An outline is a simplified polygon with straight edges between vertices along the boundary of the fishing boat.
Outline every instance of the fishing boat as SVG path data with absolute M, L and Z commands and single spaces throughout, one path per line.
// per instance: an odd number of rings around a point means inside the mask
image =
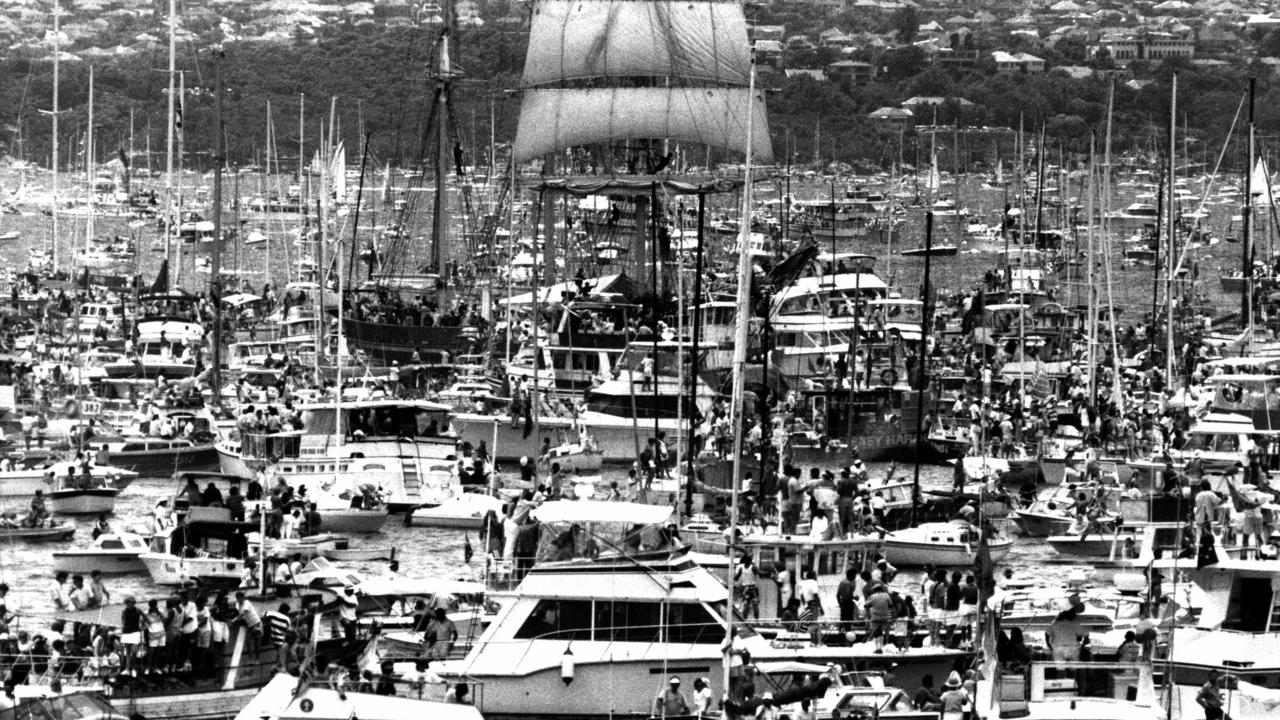
M 890 563 L 901 566 L 922 566 L 931 565 L 938 567 L 972 566 L 977 558 L 979 537 L 979 531 L 967 522 L 959 520 L 948 522 L 934 522 L 887 533 L 883 539 L 883 553 Z M 988 540 L 991 562 L 998 562 L 1009 552 L 1014 540 L 1006 538 L 992 538 Z
M 106 574 L 122 574 L 146 571 L 140 555 L 151 550 L 149 542 L 141 536 L 134 533 L 124 532 L 117 533 L 110 532 L 101 534 L 87 547 L 53 551 L 54 570 L 86 574 L 96 570 Z

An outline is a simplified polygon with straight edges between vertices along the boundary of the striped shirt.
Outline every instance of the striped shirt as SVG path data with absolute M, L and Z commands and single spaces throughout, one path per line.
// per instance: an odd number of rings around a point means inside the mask
M 263 618 L 267 637 L 270 642 L 274 644 L 282 644 L 285 642 L 286 634 L 291 628 L 291 620 L 288 615 L 275 610 L 264 613 Z

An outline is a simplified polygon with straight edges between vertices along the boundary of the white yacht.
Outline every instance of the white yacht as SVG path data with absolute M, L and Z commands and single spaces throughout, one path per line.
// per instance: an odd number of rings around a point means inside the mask
M 318 402 L 299 405 L 304 429 L 270 434 L 236 434 L 217 443 L 221 471 L 251 479 L 258 470 L 274 463 L 274 473 L 284 476 L 293 487 L 307 486 L 309 493 L 331 483 L 335 475 L 357 474 L 362 482 L 382 487 L 390 512 L 400 512 L 423 503 L 423 479 L 443 461 L 454 459 L 456 438 L 449 430 L 449 407 L 422 400 L 377 398 L 340 403 L 342 437 L 336 436 L 338 409 L 333 402 Z
M 1173 717 L 1198 717 L 1204 713 L 1195 702 L 1196 695 L 1212 669 L 1228 676 L 1223 682 L 1224 709 L 1233 718 L 1275 718 L 1274 700 L 1280 692 L 1280 560 L 1227 560 L 1196 570 L 1194 561 L 1184 561 L 1195 587 L 1204 597 L 1184 599 L 1180 594 L 1174 600 L 1184 606 L 1200 601 L 1201 609 L 1192 626 L 1177 626 L 1170 635 L 1168 668 L 1174 688 Z
M 433 666 L 444 678 L 469 680 L 484 685 L 479 707 L 484 714 L 598 718 L 649 713 L 656 695 L 673 675 L 689 686 L 696 677 L 709 677 L 713 696 L 721 696 L 728 593 L 724 585 L 680 548 L 664 544 L 661 528 L 670 517 L 670 508 L 624 503 L 564 501 L 544 504 L 532 513 L 543 526 L 540 559 L 520 580 L 513 594 L 490 593 L 503 606 L 464 659 Z M 735 646 L 750 650 L 754 663 L 775 661 L 865 663 L 874 668 L 896 663 L 898 680 L 909 686 L 927 672 L 941 677 L 959 655 L 959 651 L 915 647 L 891 656 L 874 654 L 873 644 L 810 646 L 803 642 L 779 648 L 742 626 Z

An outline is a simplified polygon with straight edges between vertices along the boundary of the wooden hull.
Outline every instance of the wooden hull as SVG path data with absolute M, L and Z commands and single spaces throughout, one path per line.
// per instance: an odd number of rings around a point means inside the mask
M 59 490 L 49 492 L 45 495 L 50 511 L 57 514 L 109 514 L 113 512 L 116 498 L 121 490 L 111 488 L 82 490 Z
M 327 559 L 335 561 L 352 562 L 383 560 L 393 560 L 397 550 L 393 548 L 323 548 L 319 550 L 318 555 Z
M 320 531 L 328 533 L 372 533 L 380 531 L 388 516 L 385 510 L 373 510 L 340 509 L 336 510 L 320 510 Z
M 67 540 L 73 537 L 76 527 L 70 523 L 53 527 L 39 528 L 0 528 L 0 541 L 19 541 L 34 542 Z

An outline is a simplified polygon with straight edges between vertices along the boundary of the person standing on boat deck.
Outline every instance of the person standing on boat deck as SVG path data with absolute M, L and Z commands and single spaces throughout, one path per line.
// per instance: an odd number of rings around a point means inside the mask
M 1195 497 L 1194 504 L 1194 518 L 1197 543 L 1203 532 L 1215 533 L 1213 525 L 1221 499 L 1213 490 L 1208 480 L 1202 480 L 1199 485 L 1198 492 Z M 1235 472 L 1227 472 L 1227 482 L 1234 480 Z
M 775 698 L 773 692 L 766 692 L 761 695 L 761 704 L 756 708 L 755 715 L 756 720 L 779 720 L 780 716 L 780 711 L 775 702 Z
M 60 571 L 55 574 L 55 580 L 50 592 L 50 598 L 55 609 L 58 610 L 69 610 L 73 609 L 73 604 L 71 595 L 71 591 L 68 580 L 69 574 L 64 571 Z
M 714 712 L 714 699 L 708 678 L 700 677 L 695 679 L 693 685 L 694 689 L 692 713 L 699 719 L 709 716 Z
M 261 616 L 265 627 L 265 635 L 268 642 L 278 647 L 284 645 L 286 636 L 292 629 L 292 621 L 289 615 L 289 603 L 282 603 L 277 609 L 268 611 Z
M 121 614 L 121 640 L 123 647 L 123 674 L 137 676 L 138 672 L 138 652 L 143 640 L 142 633 L 144 618 L 143 614 L 136 604 L 136 599 L 130 596 L 125 598 L 125 607 Z
M 669 682 L 668 687 L 661 691 L 655 701 L 653 714 L 657 717 L 662 718 L 689 715 L 692 709 L 680 688 L 681 680 L 677 677 L 672 677 Z
M 1205 720 L 1230 720 L 1230 716 L 1225 713 L 1224 704 L 1220 687 L 1221 672 L 1216 669 L 1210 669 L 1207 681 L 1201 688 L 1195 700 L 1204 710 Z
M 881 583 L 876 583 L 871 586 L 871 590 L 864 603 L 869 629 L 869 633 L 875 644 L 875 654 L 882 654 L 884 645 L 888 636 L 894 616 L 894 607 L 892 599 L 886 587 Z
M 839 584 L 836 591 L 836 600 L 840 615 L 841 630 L 846 633 L 852 631 L 853 624 L 857 618 L 856 587 L 857 570 L 853 568 L 848 568 L 845 577 Z
M 343 630 L 346 643 L 352 643 L 356 640 L 358 600 L 356 596 L 356 589 L 352 586 L 346 586 L 343 591 L 338 597 L 339 620 Z
M 90 583 L 88 589 L 88 607 L 102 607 L 110 602 L 110 593 L 106 587 L 100 570 L 94 569 L 90 575 Z
M 1058 662 L 1071 662 L 1078 661 L 1080 657 L 1081 644 L 1088 635 L 1086 631 L 1077 621 L 1077 613 L 1072 607 L 1060 613 L 1045 632 L 1045 640 L 1051 651 L 1054 660 Z
M 742 598 L 741 605 L 744 617 L 750 612 L 752 619 L 759 619 L 759 575 L 753 564 L 753 558 L 745 553 L 741 558 L 735 573 L 734 579 L 738 594 Z
M 261 648 L 264 631 L 262 621 L 256 609 L 247 598 L 245 591 L 237 591 L 236 596 L 236 603 L 237 619 L 245 628 L 252 643 L 247 642 L 245 647 L 251 647 L 256 652 Z
M 970 702 L 970 695 L 962 688 L 963 682 L 958 672 L 952 671 L 946 683 L 947 690 L 940 697 L 941 712 L 940 720 L 963 720 Z

